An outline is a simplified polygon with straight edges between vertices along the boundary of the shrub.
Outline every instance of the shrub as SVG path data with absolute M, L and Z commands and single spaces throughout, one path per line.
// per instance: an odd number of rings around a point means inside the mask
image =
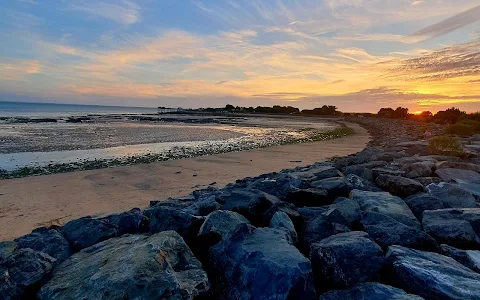
M 465 119 L 458 122 L 456 123 L 459 124 L 464 124 L 473 127 L 475 133 L 480 133 L 480 121 L 469 119 Z
M 475 128 L 474 126 L 467 123 L 461 122 L 459 122 L 455 124 L 448 127 L 447 129 L 447 133 L 462 136 L 472 136 L 475 132 Z
M 464 152 L 462 147 L 458 140 L 454 138 L 446 136 L 436 137 L 432 138 L 429 142 L 429 153 L 436 155 L 442 155 L 462 157 L 465 156 L 465 152 Z

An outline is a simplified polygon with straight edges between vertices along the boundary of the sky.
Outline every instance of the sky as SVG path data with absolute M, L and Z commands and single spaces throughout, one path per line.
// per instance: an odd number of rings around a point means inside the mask
M 290 105 L 301 108 L 312 108 L 324 105 L 336 105 L 343 112 L 376 112 L 382 107 L 408 107 L 411 113 L 427 110 L 434 112 L 454 106 L 469 112 L 480 111 L 480 6 L 477 0 L 187 0 L 3 0 L 0 9 L 0 101 L 46 102 L 135 106 L 204 107 L 220 107 L 228 103 L 243 106 Z

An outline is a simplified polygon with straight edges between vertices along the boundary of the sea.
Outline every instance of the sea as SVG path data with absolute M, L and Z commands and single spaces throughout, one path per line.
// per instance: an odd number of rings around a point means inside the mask
M 158 108 L 142 107 L 107 106 L 97 105 L 62 104 L 50 103 L 40 103 L 18 102 L 4 102 L 0 101 L 0 117 L 20 117 L 43 118 L 65 117 L 72 116 L 93 114 L 98 115 L 121 114 L 146 114 L 157 113 Z

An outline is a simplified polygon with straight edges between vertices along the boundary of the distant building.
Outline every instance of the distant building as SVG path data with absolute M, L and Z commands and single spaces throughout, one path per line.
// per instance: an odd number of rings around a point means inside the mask
M 158 107 L 158 114 L 163 114 L 174 113 L 184 111 L 184 109 L 179 107 L 180 108 L 174 108 L 162 107 Z

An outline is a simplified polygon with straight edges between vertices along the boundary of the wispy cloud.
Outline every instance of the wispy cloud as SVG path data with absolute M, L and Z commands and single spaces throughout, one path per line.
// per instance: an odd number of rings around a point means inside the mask
M 123 0 L 118 1 L 104 2 L 83 2 L 75 4 L 71 7 L 75 10 L 81 11 L 89 14 L 95 16 L 103 18 L 122 24 L 132 24 L 137 22 L 140 16 L 140 7 L 131 1 Z

